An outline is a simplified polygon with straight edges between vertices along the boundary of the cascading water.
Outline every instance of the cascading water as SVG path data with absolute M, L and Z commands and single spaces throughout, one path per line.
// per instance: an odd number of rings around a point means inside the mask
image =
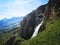
M 41 23 L 37 26 L 36 27 L 34 30 L 35 30 L 31 38 L 35 37 L 36 36 L 37 36 L 39 29 L 43 23 L 43 21 L 41 21 Z

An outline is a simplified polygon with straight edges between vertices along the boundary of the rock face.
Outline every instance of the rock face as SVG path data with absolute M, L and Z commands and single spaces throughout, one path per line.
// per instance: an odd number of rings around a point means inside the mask
M 25 39 L 29 39 L 32 35 L 34 31 L 34 29 L 43 19 L 46 23 L 48 19 L 49 20 L 56 18 L 54 17 L 60 17 L 60 7 L 59 3 L 60 5 L 60 0 L 55 1 L 57 0 L 49 0 L 48 4 L 44 5 L 43 5 L 39 7 L 35 10 L 26 16 L 21 23 L 21 28 L 20 33 L 21 37 Z M 45 24 L 43 24 L 40 29 L 39 31 L 43 31 L 45 28 Z
M 34 28 L 43 20 L 43 16 L 42 13 L 44 13 L 38 10 L 41 8 L 43 9 L 41 10 L 44 10 L 44 8 L 42 8 L 44 6 L 40 6 L 42 7 L 38 7 L 40 8 L 38 9 L 37 10 L 32 12 L 25 17 L 21 23 L 21 28 L 20 33 L 21 37 L 25 39 L 29 39 L 32 35 L 34 31 Z
M 58 1 L 54 0 L 49 0 L 48 4 L 44 7 L 46 7 L 46 9 L 44 14 L 45 20 L 50 20 L 55 18 L 56 17 L 60 17 L 60 4 L 59 6 L 60 2 L 57 0 Z

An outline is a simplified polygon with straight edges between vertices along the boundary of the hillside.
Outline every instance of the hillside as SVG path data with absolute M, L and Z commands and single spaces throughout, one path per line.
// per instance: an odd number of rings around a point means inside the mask
M 43 31 L 39 33 L 36 37 L 28 40 L 22 44 L 20 45 L 60 45 L 60 19 L 53 21 L 52 23 L 50 22 L 46 24 L 47 26 L 47 28 Z
M 17 27 L 13 29 L 12 30 L 5 33 L 0 34 L 0 45 L 13 45 L 13 44 L 17 45 L 17 41 L 19 44 L 22 40 L 22 43 L 24 41 L 19 35 L 19 29 L 21 28 Z

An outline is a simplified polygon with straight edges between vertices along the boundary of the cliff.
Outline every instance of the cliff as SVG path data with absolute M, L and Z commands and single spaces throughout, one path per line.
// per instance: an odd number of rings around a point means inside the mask
M 50 21 L 54 20 L 55 18 L 59 18 L 60 16 L 60 8 L 59 4 L 60 6 L 60 1 L 59 0 L 55 1 L 57 0 L 49 0 L 48 4 L 43 5 L 39 7 L 35 10 L 30 13 L 25 17 L 21 23 L 21 25 L 20 36 L 25 39 L 29 39 L 32 35 L 34 31 L 34 29 L 43 19 L 44 21 L 44 22 L 39 31 L 39 32 L 43 31 L 46 27 L 46 23 L 48 23 Z

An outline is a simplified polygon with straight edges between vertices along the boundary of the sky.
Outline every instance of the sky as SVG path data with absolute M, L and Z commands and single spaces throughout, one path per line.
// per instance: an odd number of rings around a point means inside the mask
M 48 3 L 48 0 L 0 0 L 0 20 L 6 18 L 16 17 L 25 16 L 29 13 L 31 12 L 40 6 L 45 4 Z

